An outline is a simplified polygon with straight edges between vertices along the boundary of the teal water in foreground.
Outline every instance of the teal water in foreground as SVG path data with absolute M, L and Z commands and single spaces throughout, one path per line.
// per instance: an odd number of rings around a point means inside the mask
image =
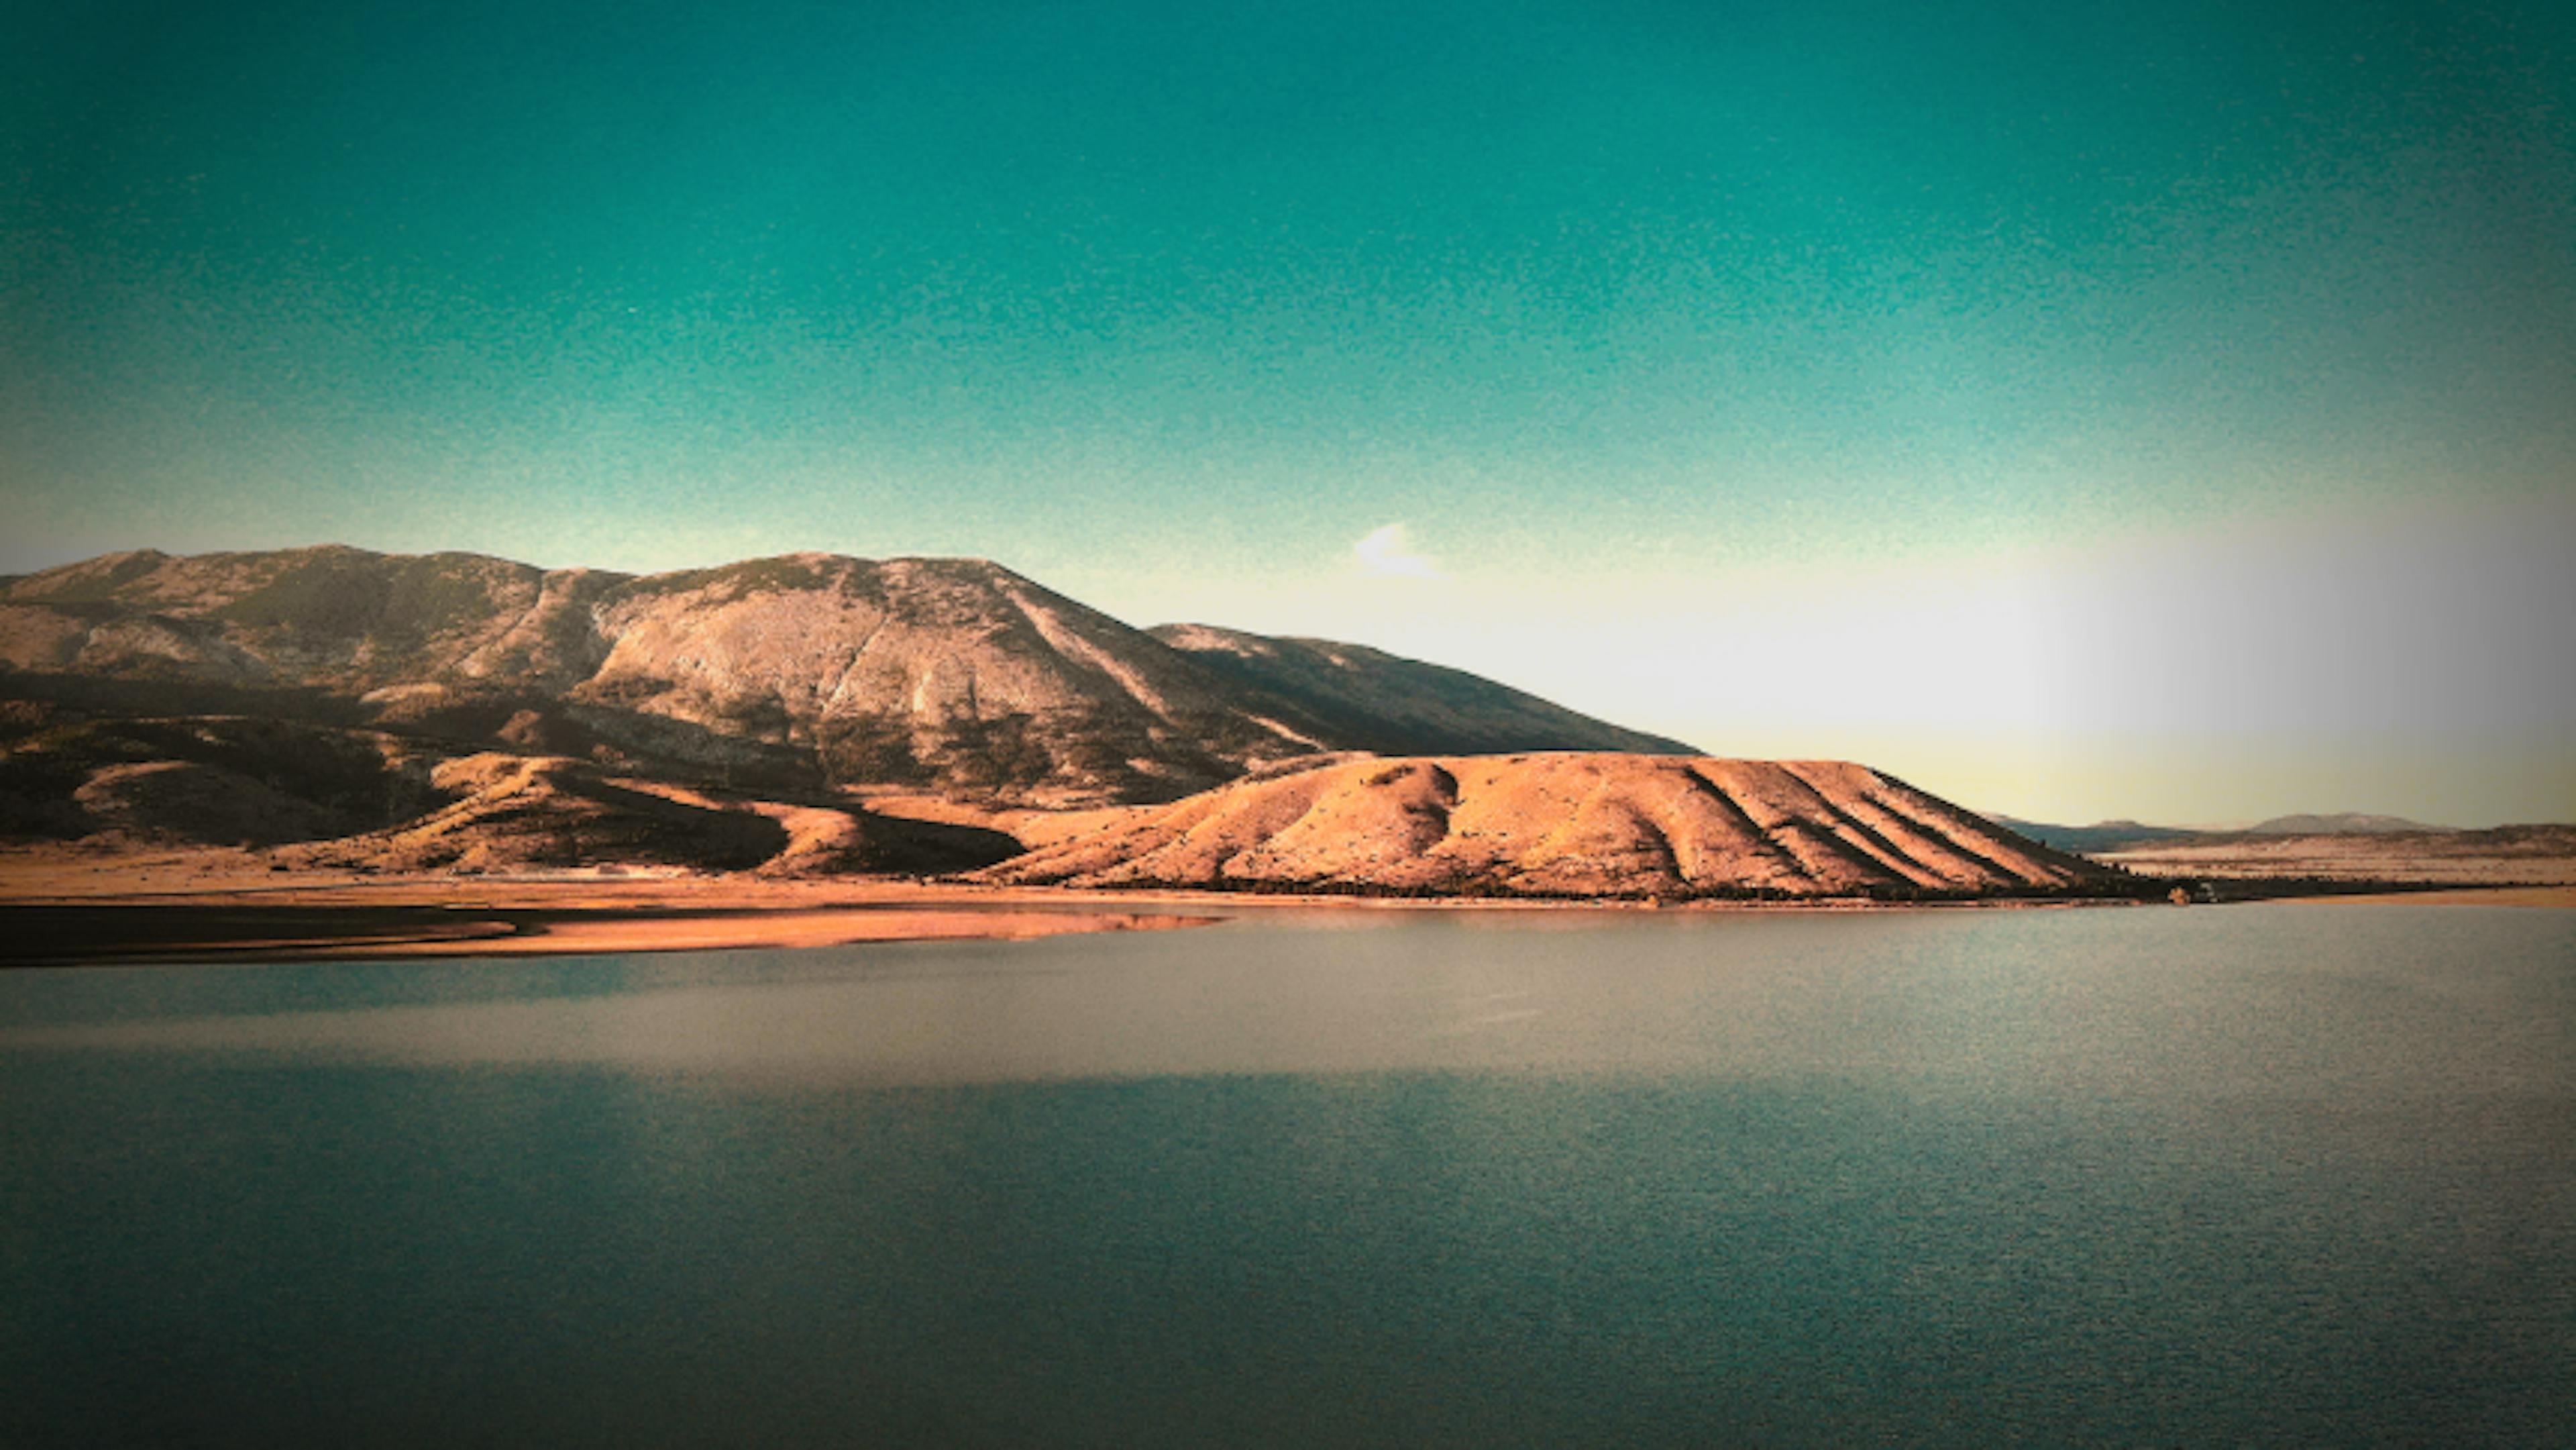
M 0 975 L 0 1444 L 658 1445 L 2539 1445 L 2576 1443 L 2576 912 L 2380 903 L 1725 917 L 1342 912 L 1029 943 L 472 962 L 25 971 Z

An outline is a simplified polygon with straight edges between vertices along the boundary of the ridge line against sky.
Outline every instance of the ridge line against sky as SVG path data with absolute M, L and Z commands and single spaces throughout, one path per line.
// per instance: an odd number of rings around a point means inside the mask
M 463 5 L 409 16 L 296 1 L 252 6 L 23 7 L 0 22 L 0 568 L 22 570 L 118 548 L 266 548 L 321 541 L 656 569 L 798 550 L 987 556 L 1139 624 L 1179 618 L 1357 641 L 1487 674 L 1610 719 L 1737 753 L 1855 755 L 1951 796 L 2037 818 L 2239 819 L 2293 809 L 2359 809 L 2467 824 L 2576 815 L 2576 247 L 2576 14 L 2548 4 L 2024 5 L 1315 4 L 1246 15 L 1175 5 Z

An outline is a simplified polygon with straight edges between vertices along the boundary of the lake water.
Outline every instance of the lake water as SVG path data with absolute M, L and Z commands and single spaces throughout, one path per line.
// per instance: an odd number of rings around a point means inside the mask
M 0 973 L 0 1444 L 1139 1445 L 2576 1445 L 2576 911 L 2343 903 L 2191 908 L 1781 915 L 1271 912 L 1214 928 L 1042 941 L 517 961 Z

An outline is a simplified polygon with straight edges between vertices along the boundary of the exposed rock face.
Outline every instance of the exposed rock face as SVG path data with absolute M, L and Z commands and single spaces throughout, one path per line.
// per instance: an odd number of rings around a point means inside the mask
M 467 749 L 503 747 L 789 790 L 850 783 L 909 784 L 974 797 L 1049 805 L 1169 800 L 1285 759 L 1336 749 L 1472 750 L 1515 747 L 1677 749 L 1469 676 L 1349 647 L 1187 629 L 1179 649 L 982 560 L 860 560 L 811 553 L 648 577 L 536 567 L 472 555 L 391 556 L 331 547 L 182 558 L 148 551 L 108 556 L 0 583 L 0 696 L 53 701 L 101 715 L 236 714 L 391 731 Z
M 1599 754 L 1357 760 L 1274 772 L 1161 808 L 1141 808 L 1098 832 L 1044 848 L 981 873 L 989 881 L 1102 886 L 1162 885 L 1558 896 L 1764 897 L 1903 896 L 2068 889 L 2104 876 L 2103 869 L 2039 846 L 1876 771 L 1843 762 L 1773 762 Z
M 717 734 L 810 748 L 833 781 L 932 784 L 964 794 L 1060 800 L 1169 798 L 1232 777 L 1246 767 L 1314 749 L 1291 723 L 1298 710 L 1236 688 L 1148 636 L 989 563 L 965 560 L 860 561 L 803 555 L 696 576 L 664 576 L 631 584 L 599 612 L 600 631 L 614 642 L 596 673 L 570 694 L 573 701 L 692 723 Z
M 1621 728 L 1467 672 L 1394 656 L 1371 648 L 1318 639 L 1264 636 L 1205 625 L 1161 625 L 1150 633 L 1222 674 L 1257 689 L 1296 699 L 1343 747 L 1393 755 L 1425 753 L 1501 753 L 1538 750 L 1592 750 L 1678 755 L 1698 753 L 1684 743 Z

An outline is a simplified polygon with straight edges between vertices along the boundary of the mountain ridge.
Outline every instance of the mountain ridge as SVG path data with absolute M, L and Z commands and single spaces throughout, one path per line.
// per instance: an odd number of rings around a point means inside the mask
M 1291 757 L 1348 749 L 1477 748 L 1490 738 L 1572 749 L 1633 742 L 1683 749 L 1475 677 L 1353 646 L 1321 644 L 1373 662 L 1379 706 L 1233 667 L 1125 624 L 989 560 L 789 554 L 649 575 L 537 566 L 464 552 L 398 555 L 327 544 L 306 549 L 186 555 L 127 550 L 0 581 L 0 693 L 96 714 L 254 714 L 709 774 L 725 782 L 802 786 L 888 782 L 1044 806 L 1171 800 Z

